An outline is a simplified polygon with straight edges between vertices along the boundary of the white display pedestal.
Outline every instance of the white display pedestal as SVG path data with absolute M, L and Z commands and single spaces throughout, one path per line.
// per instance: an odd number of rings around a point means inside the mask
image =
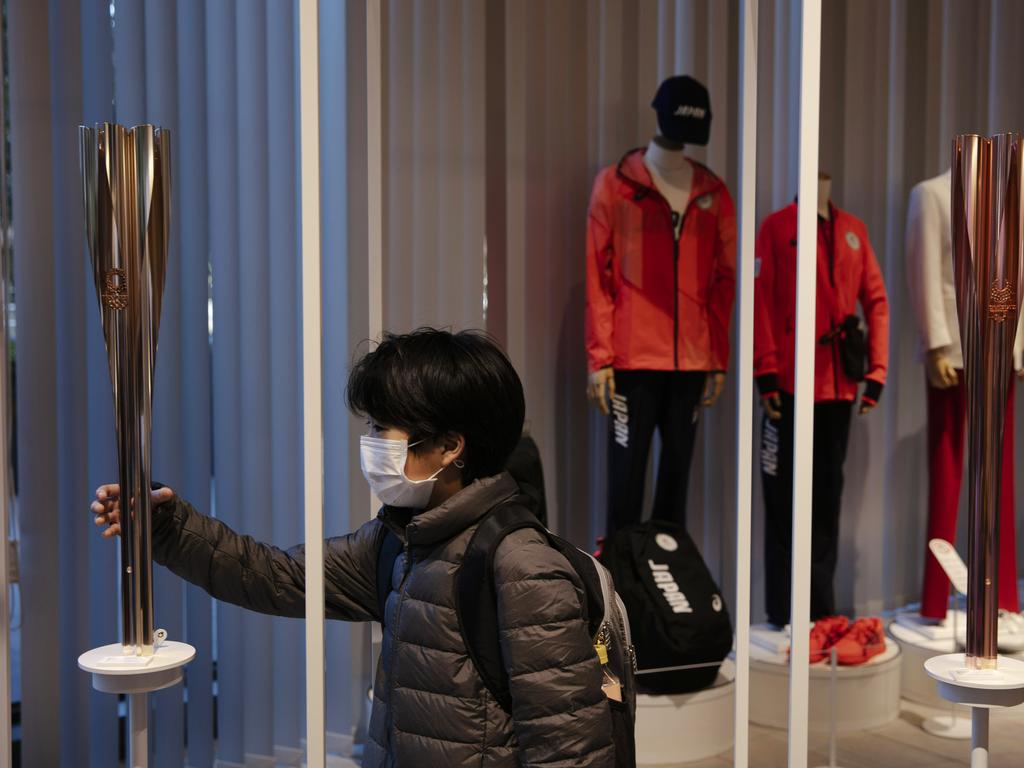
M 837 733 L 843 733 L 880 727 L 895 721 L 899 716 L 899 710 L 902 657 L 898 643 L 887 642 L 885 650 L 865 664 L 857 666 L 841 666 L 836 669 L 835 725 Z M 788 654 L 774 653 L 752 643 L 750 651 L 751 682 L 750 687 L 750 720 L 756 724 L 784 730 L 788 728 L 789 668 Z M 815 733 L 826 734 L 831 732 L 832 700 L 832 671 L 827 660 L 809 666 L 809 730 Z
M 715 682 L 711 687 L 692 693 L 669 695 L 637 695 L 636 730 L 637 768 L 673 768 L 720 754 L 732 748 L 734 735 L 734 691 L 735 665 L 727 658 L 723 663 Z
M 946 639 L 929 639 L 919 634 L 905 623 L 898 620 L 891 623 L 888 628 L 888 635 L 900 644 L 904 659 L 901 674 L 901 688 L 902 696 L 909 701 L 936 709 L 949 711 L 951 704 L 940 696 L 934 681 L 925 670 L 924 665 L 932 657 L 947 654 L 961 649 L 960 645 L 954 643 L 951 631 Z M 958 713 L 969 719 L 969 708 L 960 706 Z
M 989 709 L 995 707 L 1012 707 L 1024 703 L 1024 661 L 1007 657 L 998 657 L 998 669 L 977 671 L 966 669 L 965 654 L 949 654 L 930 658 L 925 664 L 928 674 L 938 682 L 938 689 L 943 698 L 956 703 L 971 705 L 972 727 L 971 768 L 988 768 Z
M 129 768 L 147 768 L 149 761 L 147 693 L 173 686 L 182 680 L 184 666 L 194 658 L 196 649 L 185 643 L 162 640 L 155 648 L 153 655 L 146 657 L 124 654 L 122 645 L 117 643 L 93 649 L 80 655 L 78 662 L 80 668 L 92 674 L 93 687 L 98 691 L 115 694 L 127 694 L 129 714 Z

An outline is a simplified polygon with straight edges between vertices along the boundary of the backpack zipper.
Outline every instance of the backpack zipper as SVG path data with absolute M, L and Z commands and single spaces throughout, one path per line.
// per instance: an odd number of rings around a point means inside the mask
M 615 612 L 620 635 L 625 644 L 623 661 L 629 664 L 634 673 L 638 670 L 636 658 L 635 648 L 632 642 L 630 629 L 624 618 L 626 614 L 625 608 L 610 579 L 610 575 L 596 559 L 590 556 L 594 563 L 602 586 L 602 595 L 605 599 L 604 604 L 605 616 L 599 629 L 595 642 L 611 647 L 611 633 L 609 623 L 609 617 Z M 612 596 L 609 601 L 608 595 Z

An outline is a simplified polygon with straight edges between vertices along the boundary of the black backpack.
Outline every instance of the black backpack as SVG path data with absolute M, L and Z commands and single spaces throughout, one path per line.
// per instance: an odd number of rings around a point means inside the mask
M 733 639 L 731 623 L 725 601 L 697 549 L 684 527 L 668 521 L 653 520 L 625 527 L 616 532 L 605 542 L 600 560 L 609 570 L 628 611 L 634 633 L 638 670 L 637 684 L 641 692 L 657 694 L 685 693 L 708 687 L 715 681 L 721 662 L 732 649 Z M 696 664 L 705 665 L 694 669 L 674 670 L 670 668 Z
M 482 518 L 470 540 L 456 575 L 456 610 L 460 627 L 471 659 L 492 696 L 507 713 L 513 712 L 507 673 L 502 658 L 497 630 L 497 600 L 493 576 L 493 559 L 499 543 L 513 531 L 530 528 L 541 532 L 552 546 L 563 555 L 582 580 L 585 590 L 584 617 L 596 645 L 599 639 L 608 649 L 608 667 L 622 683 L 622 702 L 608 700 L 612 721 L 612 734 L 616 752 L 616 768 L 636 768 L 634 731 L 636 691 L 633 676 L 636 662 L 631 643 L 630 626 L 622 603 L 615 591 L 610 574 L 593 557 L 552 533 L 540 523 L 532 510 L 532 500 L 527 496 L 518 496 L 493 508 Z M 402 550 L 402 542 L 389 530 L 382 542 L 378 557 L 376 587 L 380 615 L 384 616 L 395 562 Z

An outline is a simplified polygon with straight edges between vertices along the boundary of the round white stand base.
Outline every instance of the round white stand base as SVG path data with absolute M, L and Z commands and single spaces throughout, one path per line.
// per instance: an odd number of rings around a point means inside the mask
M 971 720 L 969 713 L 965 715 L 951 715 L 947 714 L 934 716 L 925 719 L 922 723 L 923 730 L 932 735 L 943 738 L 965 740 L 971 738 Z
M 720 668 L 718 677 L 711 687 L 697 692 L 672 695 L 638 695 L 635 732 L 638 768 L 675 768 L 686 763 L 706 759 L 731 749 L 734 742 L 734 691 L 735 665 L 727 658 Z
M 1024 703 L 1024 662 L 1013 657 L 999 656 L 996 670 L 972 670 L 967 668 L 964 654 L 958 653 L 932 657 L 925 664 L 926 672 L 938 682 L 939 692 L 946 700 L 978 707 L 1012 707 Z
M 886 650 L 865 664 L 857 666 L 841 666 L 836 669 L 836 731 L 841 733 L 881 727 L 899 718 L 901 663 L 900 646 L 888 641 Z M 750 720 L 756 724 L 781 729 L 788 728 L 789 672 L 788 655 L 776 654 L 751 644 Z M 827 662 L 811 664 L 809 685 L 810 705 L 809 729 L 816 733 L 829 733 L 831 724 L 831 667 Z
M 170 687 L 181 681 L 183 667 L 194 658 L 196 651 L 192 646 L 179 642 L 163 640 L 155 648 L 152 656 L 125 655 L 123 644 L 117 643 L 90 650 L 80 655 L 78 662 L 80 668 L 92 674 L 93 685 L 96 690 L 114 694 L 127 694 L 129 731 L 127 768 L 147 768 L 149 764 L 148 693 Z
M 931 658 L 925 664 L 926 671 L 937 681 L 940 694 L 950 701 L 971 705 L 972 730 L 971 735 L 971 768 L 989 768 L 989 712 L 992 707 L 1012 707 L 1024 703 L 1024 662 L 1017 659 L 1001 656 L 997 658 L 996 669 L 976 670 L 967 668 L 965 654 L 950 654 Z
M 92 674 L 94 689 L 109 693 L 142 693 L 160 690 L 182 681 L 183 667 L 195 657 L 195 648 L 185 643 L 170 641 L 165 641 L 157 646 L 152 656 L 146 657 L 124 654 L 122 645 L 117 643 L 93 649 L 80 655 L 78 662 L 80 668 Z

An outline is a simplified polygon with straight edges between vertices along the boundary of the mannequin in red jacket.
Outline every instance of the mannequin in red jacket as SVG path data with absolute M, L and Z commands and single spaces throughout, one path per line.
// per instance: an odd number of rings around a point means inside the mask
M 838 556 L 839 522 L 845 460 L 852 411 L 859 385 L 843 364 L 844 325 L 861 304 L 868 328 L 865 388 L 860 398 L 859 413 L 866 414 L 876 406 L 886 379 L 888 352 L 888 304 L 883 278 L 862 221 L 833 205 L 829 198 L 830 178 L 821 177 L 818 209 L 814 439 L 812 495 L 811 614 L 812 620 L 836 614 L 833 580 Z M 790 622 L 792 513 L 794 353 L 796 300 L 797 203 L 771 214 L 761 225 L 756 246 L 754 367 L 763 406 L 761 468 L 765 505 L 766 610 L 771 623 L 780 627 Z
M 729 353 L 729 329 L 735 286 L 735 212 L 729 192 L 717 175 L 684 155 L 683 145 L 707 143 L 711 113 L 706 89 L 690 77 L 674 77 L 661 85 L 654 101 L 660 132 L 646 149 L 631 150 L 617 164 L 603 169 L 595 181 L 588 218 L 585 327 L 589 374 L 588 397 L 610 419 L 608 533 L 640 520 L 650 442 L 657 428 L 662 444 L 653 516 L 684 524 L 689 471 L 700 411 L 714 403 L 722 392 Z

